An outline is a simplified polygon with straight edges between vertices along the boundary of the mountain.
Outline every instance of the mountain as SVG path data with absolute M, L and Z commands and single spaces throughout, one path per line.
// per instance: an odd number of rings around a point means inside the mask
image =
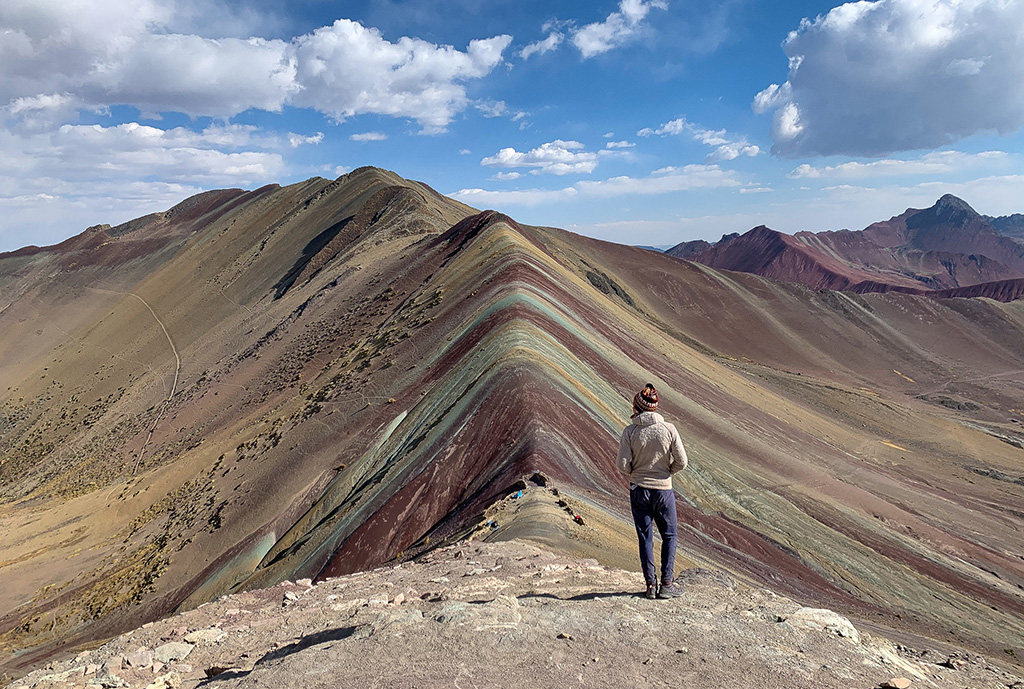
M 1019 214 L 997 217 L 983 216 L 988 223 L 1002 235 L 1020 240 L 1024 240 L 1024 214 Z
M 204 194 L 165 212 L 114 228 L 98 226 L 60 245 L 0 254 L 0 425 L 0 666 L 0 672 L 17 673 L 221 596 L 306 578 L 320 580 L 414 559 L 488 529 L 618 568 L 637 568 L 626 481 L 612 463 L 633 394 L 648 380 L 658 386 L 663 414 L 678 425 L 692 465 L 676 479 L 680 525 L 679 567 L 713 569 L 813 607 L 829 608 L 887 636 L 926 637 L 1006 658 L 1005 648 L 1024 658 L 1024 535 L 1020 374 L 1024 367 L 1024 302 L 831 292 L 713 268 L 472 209 L 391 172 L 365 167 L 336 179 Z M 496 504 L 535 487 L 556 487 L 558 503 L 513 519 L 491 513 Z M 555 528 L 568 515 L 581 529 Z
M 998 233 L 988 221 L 960 199 L 948 194 L 927 210 L 911 209 L 887 221 L 875 223 L 861 231 L 802 232 L 789 235 L 760 226 L 731 241 L 721 242 L 689 258 L 718 269 L 744 271 L 781 280 L 796 282 L 818 289 L 842 290 L 860 293 L 892 290 L 946 290 L 992 283 L 985 296 L 1012 293 L 1014 289 L 1003 282 L 1024 278 L 1024 246 Z
M 685 242 L 676 245 L 666 250 L 665 253 L 680 258 L 687 259 L 710 249 L 713 245 L 704 240 L 695 240 L 691 241 Z

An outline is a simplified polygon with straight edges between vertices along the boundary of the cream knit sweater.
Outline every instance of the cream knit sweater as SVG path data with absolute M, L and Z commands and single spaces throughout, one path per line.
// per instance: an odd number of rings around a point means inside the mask
M 630 484 L 652 489 L 672 489 L 671 475 L 686 468 L 688 460 L 683 444 L 674 425 L 666 422 L 660 414 L 653 412 L 645 412 L 635 416 L 631 424 L 624 429 L 620 441 L 617 459 L 617 468 L 622 472 L 629 475 Z

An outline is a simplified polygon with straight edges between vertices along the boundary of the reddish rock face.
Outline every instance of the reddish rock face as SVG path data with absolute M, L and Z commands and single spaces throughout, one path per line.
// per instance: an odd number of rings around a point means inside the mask
M 687 258 L 720 269 L 748 272 L 776 279 L 800 283 L 816 289 L 844 290 L 857 293 L 920 290 L 912 293 L 936 292 L 933 296 L 960 296 L 957 292 L 937 293 L 969 286 L 992 285 L 972 290 L 971 295 L 1004 300 L 1016 290 L 1006 283 L 1024 277 L 1024 246 L 997 232 L 988 221 L 960 199 L 947 194 L 929 209 L 910 210 L 888 221 L 876 223 L 861 231 L 801 232 L 791 236 L 762 226 L 696 254 L 691 253 Z
M 987 649 L 1011 648 L 1024 636 L 1021 435 L 1024 320 L 1020 302 L 832 292 L 709 267 L 548 228 L 526 227 L 495 211 L 478 212 L 386 171 L 363 168 L 336 180 L 204 196 L 156 218 L 90 231 L 65 246 L 0 257 L 0 346 L 2 455 L 0 465 L 0 641 L 7 670 L 231 592 L 297 579 L 319 579 L 414 556 L 472 533 L 502 530 L 614 564 L 636 566 L 625 479 L 612 464 L 633 395 L 648 380 L 659 388 L 660 411 L 679 428 L 692 463 L 676 480 L 682 561 L 713 567 L 858 619 Z M 558 507 L 530 518 L 490 514 L 493 505 L 532 482 L 557 491 Z M 794 269 L 819 264 L 824 281 L 835 266 L 814 262 L 807 244 L 760 227 L 752 237 Z

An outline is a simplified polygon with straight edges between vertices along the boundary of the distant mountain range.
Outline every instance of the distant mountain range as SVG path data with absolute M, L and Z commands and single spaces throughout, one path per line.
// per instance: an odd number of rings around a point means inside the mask
M 813 288 L 848 291 L 858 293 L 895 291 L 940 296 L 986 296 L 1010 301 L 1024 294 L 1024 243 L 1014 237 L 1024 238 L 1024 214 L 994 218 L 980 215 L 963 200 L 948 193 L 927 209 L 912 209 L 859 231 L 799 232 L 792 236 L 761 225 L 741 235 L 727 235 L 713 245 L 700 240 L 681 243 L 665 253 L 720 269 L 746 272 L 786 281 L 797 282 Z

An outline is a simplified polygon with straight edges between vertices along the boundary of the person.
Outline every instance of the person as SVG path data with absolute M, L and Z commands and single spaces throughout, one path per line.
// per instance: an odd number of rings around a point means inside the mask
M 632 423 L 624 428 L 620 440 L 616 464 L 618 469 L 629 476 L 631 510 L 638 536 L 641 565 L 646 584 L 646 597 L 666 599 L 682 595 L 682 588 L 674 582 L 674 565 L 677 537 L 676 501 L 671 479 L 673 474 L 686 468 L 688 461 L 685 450 L 675 426 L 665 421 L 661 414 L 655 413 L 658 406 L 658 394 L 653 384 L 647 383 L 643 390 L 634 396 Z M 662 540 L 660 581 L 657 575 L 654 559 L 652 521 L 656 525 Z

